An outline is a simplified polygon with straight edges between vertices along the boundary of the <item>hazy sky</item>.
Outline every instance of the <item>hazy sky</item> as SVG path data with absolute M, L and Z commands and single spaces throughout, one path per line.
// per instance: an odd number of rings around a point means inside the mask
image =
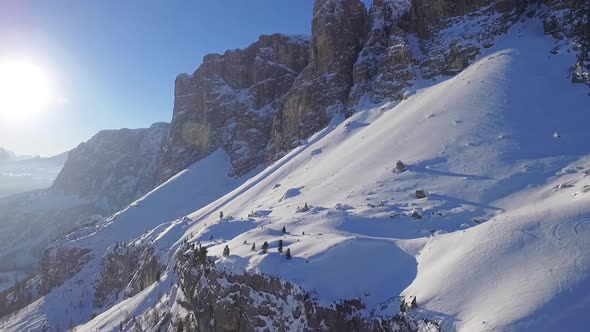
M 171 121 L 173 101 L 173 82 L 178 73 L 191 73 L 197 68 L 205 54 L 249 45 L 261 34 L 280 32 L 291 34 L 310 34 L 313 0 L 217 0 L 213 1 L 105 0 L 0 0 L 0 62 L 17 59 L 25 59 L 44 68 L 52 79 L 52 92 L 59 102 L 53 102 L 46 112 L 19 123 L 0 121 L 0 145 L 21 154 L 52 155 L 72 148 L 102 129 L 144 127 L 158 121 Z

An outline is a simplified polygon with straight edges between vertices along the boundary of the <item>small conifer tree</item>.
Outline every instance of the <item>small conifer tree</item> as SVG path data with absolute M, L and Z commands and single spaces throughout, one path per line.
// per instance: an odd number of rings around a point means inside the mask
M 255 251 L 256 250 L 256 246 L 255 243 L 253 243 L 251 249 L 251 251 Z
M 200 246 L 198 251 L 197 258 L 197 262 L 203 264 L 206 262 L 207 256 L 208 251 L 206 247 Z
M 290 248 L 287 248 L 286 252 L 285 253 L 287 259 L 291 259 L 291 255 Z
M 281 240 L 283 239 L 279 240 L 278 245 L 278 252 L 281 253 L 283 252 L 283 240 Z
M 228 257 L 230 254 L 230 250 L 228 246 L 226 245 L 223 251 L 223 255 L 224 257 Z
M 282 233 L 285 234 L 286 233 L 286 229 L 284 225 L 282 228 Z
M 268 243 L 265 241 L 262 246 L 262 250 L 265 254 L 267 252 L 268 248 Z

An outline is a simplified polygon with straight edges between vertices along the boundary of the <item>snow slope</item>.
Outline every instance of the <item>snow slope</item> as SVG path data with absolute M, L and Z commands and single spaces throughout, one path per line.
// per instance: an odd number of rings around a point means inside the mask
M 224 175 L 228 157 L 220 151 L 183 172 L 81 238 L 66 240 L 59 245 L 90 247 L 97 256 L 74 278 L 0 325 L 1 330 L 39 329 L 47 321 L 51 326 L 83 323 L 94 313 L 100 314 L 78 330 L 82 331 L 117 330 L 119 322 L 157 306 L 163 310 L 181 311 L 175 300 L 181 297 L 175 286 L 174 256 L 184 238 L 206 245 L 219 266 L 239 274 L 245 270 L 277 275 L 302 286 L 325 305 L 342 298 L 361 298 L 370 310 L 389 315 L 399 312 L 399 305 L 386 306 L 398 295 L 417 296 L 418 306 L 414 313 L 440 320 L 445 331 L 494 331 L 584 330 L 587 325 L 583 313 L 590 303 L 590 192 L 589 97 L 587 87 L 572 84 L 566 79 L 571 58 L 569 54 L 550 54 L 554 41 L 543 34 L 540 22 L 527 19 L 497 41 L 478 61 L 457 76 L 441 82 L 419 81 L 410 98 L 397 104 L 369 106 L 345 120 L 341 118 L 275 163 L 249 179 L 226 179 L 220 184 L 208 181 Z M 167 269 L 161 281 L 109 308 L 91 308 L 91 297 L 85 296 L 83 309 L 58 305 L 66 294 L 89 294 L 99 273 L 99 260 L 111 244 L 137 238 L 133 245 L 152 244 Z M 294 257 L 289 261 L 275 249 L 280 238 Z M 211 197 L 237 186 L 233 191 L 201 208 Z M 403 172 L 394 171 L 397 159 L 408 165 Z M 267 254 L 258 250 L 265 240 L 271 245 Z M 415 198 L 415 190 L 425 190 L 427 198 Z M 221 254 L 227 244 L 232 254 L 224 259 Z M 251 252 L 253 242 L 258 249 Z
M 230 178 L 226 175 L 230 166 L 230 158 L 223 150 L 218 150 L 170 179 L 165 183 L 131 204 L 125 209 L 95 225 L 83 228 L 53 243 L 53 246 L 66 246 L 89 248 L 95 255 L 82 270 L 70 280 L 20 312 L 12 319 L 6 322 L 0 323 L 0 330 L 12 330 L 16 331 L 41 329 L 47 320 L 52 327 L 68 328 L 86 320 L 93 314 L 93 298 L 96 279 L 100 277 L 100 260 L 112 247 L 115 242 L 124 242 L 145 235 L 145 241 L 159 241 L 159 245 L 165 247 L 167 254 L 171 247 L 182 235 L 186 229 L 186 222 L 181 217 L 208 203 L 244 182 L 252 173 L 240 178 Z M 160 232 L 167 233 L 160 236 Z M 162 260 L 169 260 L 169 256 Z

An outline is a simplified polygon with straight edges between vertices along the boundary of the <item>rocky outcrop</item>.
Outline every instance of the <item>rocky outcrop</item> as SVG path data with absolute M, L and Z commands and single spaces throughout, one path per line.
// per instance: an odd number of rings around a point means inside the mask
M 409 88 L 414 82 L 416 75 L 416 71 L 413 64 L 413 54 L 406 35 L 401 26 L 409 13 L 410 7 L 410 1 L 375 0 L 369 12 L 370 30 L 363 48 L 358 57 L 353 69 L 354 84 L 349 99 L 349 106 L 354 108 L 365 96 L 370 102 L 378 103 L 388 100 L 396 100 L 401 99 L 405 89 Z
M 362 102 L 378 103 L 403 99 L 419 74 L 426 79 L 458 74 L 481 54 L 482 49 L 492 47 L 496 39 L 533 8 L 533 15 L 547 21 L 547 30 L 566 31 L 567 38 L 577 38 L 579 61 L 572 65 L 571 77 L 574 82 L 586 82 L 589 76 L 587 42 L 588 29 L 586 7 L 588 2 L 580 0 L 542 0 L 534 1 L 504 0 L 375 0 L 368 14 L 361 0 L 316 0 L 314 4 L 311 42 L 304 38 L 279 35 L 264 36 L 244 50 L 231 50 L 222 55 L 214 54 L 206 56 L 200 68 L 192 75 L 181 74 L 176 81 L 174 116 L 158 178 L 161 182 L 217 149 L 222 148 L 230 155 L 233 168 L 229 175 L 242 175 L 259 165 L 272 162 L 328 124 L 335 114 L 350 114 Z M 553 13 L 563 13 L 562 9 L 570 14 L 557 17 Z
M 570 77 L 573 83 L 584 83 L 590 85 L 590 2 L 583 0 L 569 0 L 565 1 L 555 0 L 540 0 L 545 6 L 545 10 L 540 12 L 539 17 L 543 22 L 543 27 L 545 34 L 551 35 L 557 40 L 571 39 L 575 42 L 571 44 L 557 43 L 556 47 L 552 50 L 552 53 L 567 52 L 575 52 L 577 55 L 577 61 L 572 67 L 570 73 Z
M 168 140 L 165 146 L 163 162 L 160 168 L 159 181 L 161 182 L 217 149 L 222 148 L 230 155 L 234 173 L 240 175 L 245 173 L 264 162 L 268 143 L 270 139 L 272 119 L 279 102 L 291 87 L 299 74 L 309 62 L 309 41 L 307 37 L 276 34 L 269 36 L 261 36 L 258 41 L 243 50 L 231 50 L 222 55 L 212 54 L 205 56 L 203 63 L 193 75 L 184 74 L 177 77 L 175 85 L 175 99 L 173 119 Z
M 160 275 L 162 269 L 154 256 L 153 248 L 149 247 L 121 244 L 117 243 L 110 251 L 106 253 L 101 263 L 101 271 L 95 291 L 94 303 L 96 307 L 101 308 L 115 302 L 121 291 L 125 290 L 124 296 L 129 297 L 138 293 L 154 282 L 159 281 Z
M 76 248 L 61 247 L 57 248 L 52 248 L 45 251 L 40 262 L 40 274 L 42 282 L 40 289 L 40 293 L 43 294 L 60 285 L 65 281 L 77 274 L 88 261 L 92 258 L 92 254 L 91 250 L 84 248 Z
M 157 173 L 159 169 L 161 151 L 168 133 L 169 124 L 164 123 L 157 123 L 146 129 L 126 129 L 101 131 L 87 142 L 81 144 L 70 152 L 63 169 L 55 181 L 51 189 L 70 195 L 75 195 L 91 202 L 102 210 L 103 214 L 114 212 L 123 206 L 140 197 L 155 187 Z
M 304 290 L 298 286 L 276 277 L 252 273 L 242 274 L 235 274 L 216 267 L 211 261 L 198 263 L 190 252 L 179 256 L 179 268 L 181 272 L 180 287 L 184 295 L 184 300 L 180 300 L 180 304 L 188 311 L 188 316 L 175 318 L 176 322 L 183 320 L 187 329 L 202 332 L 227 331 L 246 332 L 261 330 L 280 331 L 296 330 L 301 331 L 399 331 L 403 332 L 418 331 L 418 327 L 426 328 L 430 331 L 439 331 L 438 323 L 432 321 L 414 318 L 411 313 L 395 315 L 391 317 L 380 317 L 368 312 L 363 302 L 359 299 L 343 300 L 329 307 L 321 306 Z M 399 301 L 393 301 L 395 313 L 399 308 Z
M 350 88 L 353 84 L 352 70 L 367 32 L 367 16 L 365 6 L 358 0 L 327 0 L 315 2 L 311 42 L 308 38 L 281 35 L 261 36 L 259 40 L 244 50 L 231 50 L 222 55 L 214 54 L 205 56 L 203 63 L 192 75 L 182 74 L 176 80 L 174 114 L 171 128 L 159 174 L 160 183 L 220 147 L 230 155 L 234 174 L 242 175 L 259 165 L 274 159 L 326 125 L 334 114 L 345 111 Z
M 353 83 L 353 68 L 367 33 L 367 14 L 364 5 L 358 0 L 320 0 L 315 2 L 312 26 L 311 62 L 297 79 L 281 104 L 273 122 L 272 144 L 274 154 L 270 156 L 271 161 L 299 144 L 299 142 L 327 125 L 333 115 L 346 112 L 348 96 Z

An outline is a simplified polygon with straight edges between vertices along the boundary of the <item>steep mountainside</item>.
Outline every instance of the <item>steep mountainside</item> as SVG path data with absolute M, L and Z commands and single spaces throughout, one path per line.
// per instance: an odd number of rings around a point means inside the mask
M 108 216 L 154 188 L 160 153 L 168 132 L 168 124 L 161 123 L 145 129 L 103 131 L 71 151 L 63 168 L 51 188 L 17 195 L 0 199 L 0 271 L 29 270 L 35 266 L 43 250 L 48 243 L 64 233 L 82 225 L 95 222 L 103 216 Z M 36 159 L 18 161 L 19 164 L 31 163 Z M 47 162 L 59 162 L 62 157 L 58 156 Z
M 295 147 L 315 132 L 326 126 L 335 114 L 349 114 L 366 102 L 378 103 L 402 99 L 418 77 L 435 80 L 459 73 L 484 51 L 494 45 L 496 38 L 524 17 L 536 17 L 543 21 L 543 31 L 557 39 L 550 53 L 571 52 L 577 55 L 567 76 L 574 82 L 590 84 L 590 26 L 588 22 L 590 4 L 583 0 L 562 1 L 556 0 L 523 1 L 509 0 L 450 1 L 446 0 L 375 0 L 368 12 L 359 0 L 317 0 L 314 5 L 311 39 L 279 35 L 265 36 L 244 50 L 231 50 L 222 55 L 213 54 L 206 56 L 198 70 L 193 75 L 181 74 L 176 81 L 174 116 L 159 175 L 159 183 L 219 148 L 223 148 L 231 156 L 234 172 L 241 175 L 264 163 L 269 164 Z
M 164 142 L 168 134 L 169 124 L 165 123 L 158 123 L 153 125 L 148 129 L 126 129 L 102 131 L 97 134 L 87 142 L 81 144 L 75 149 L 70 152 L 62 171 L 55 181 L 51 189 L 69 195 L 75 195 L 92 202 L 106 213 L 113 213 L 121 207 L 142 196 L 155 187 L 157 174 L 160 163 L 160 156 Z
M 265 161 L 267 145 L 270 139 L 272 119 L 279 101 L 292 86 L 294 81 L 309 61 L 309 41 L 306 37 L 275 34 L 270 36 L 261 36 L 259 40 L 244 50 L 231 50 L 222 55 L 210 54 L 203 59 L 203 63 L 193 75 L 184 74 L 177 77 L 175 85 L 175 98 L 174 111 L 169 138 L 166 144 L 159 177 L 160 181 L 164 181 L 219 148 L 223 148 L 231 156 L 234 173 L 241 176 Z
M 589 88 L 588 83 L 589 5 L 586 1 L 434 0 L 375 0 L 368 12 L 359 0 L 316 0 L 311 39 L 278 35 L 263 37 L 249 48 L 206 57 L 196 73 L 177 77 L 174 116 L 157 173 L 162 185 L 116 214 L 55 241 L 44 251 L 40 274 L 0 297 L 0 302 L 16 307 L 13 298 L 39 298 L 0 323 L 5 331 L 75 329 L 81 331 L 175 331 L 181 329 L 201 331 L 493 331 L 586 330 L 584 311 L 590 298 L 589 224 L 590 208 Z M 255 166 L 266 161 L 270 164 L 262 171 Z

